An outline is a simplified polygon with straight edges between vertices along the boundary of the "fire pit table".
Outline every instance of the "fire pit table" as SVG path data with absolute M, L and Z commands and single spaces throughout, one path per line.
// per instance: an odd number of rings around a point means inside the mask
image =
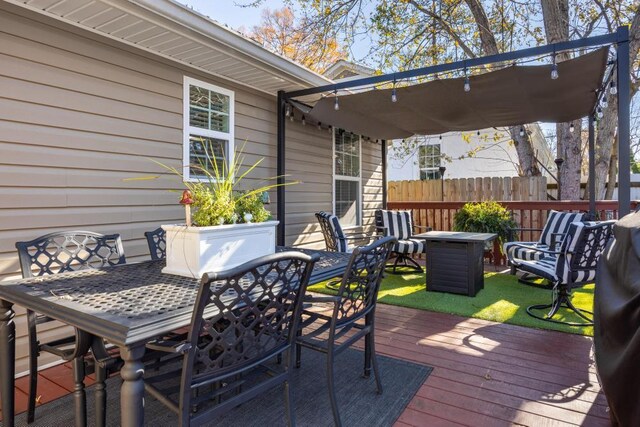
M 497 238 L 497 234 L 489 233 L 454 232 L 432 231 L 412 236 L 416 238 L 425 239 L 427 248 L 426 257 L 426 290 L 462 294 L 474 297 L 484 287 L 483 262 L 483 257 L 485 245 Z

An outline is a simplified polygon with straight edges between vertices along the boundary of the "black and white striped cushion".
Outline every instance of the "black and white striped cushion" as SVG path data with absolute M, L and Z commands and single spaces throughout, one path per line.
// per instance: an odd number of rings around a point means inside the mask
M 385 236 L 393 236 L 400 240 L 403 239 L 408 239 L 412 236 L 413 230 L 411 211 L 402 211 L 380 210 L 380 214 L 382 219 L 382 227 L 384 227 L 384 232 Z
M 549 250 L 549 246 L 535 242 L 506 242 L 503 246 L 504 252 L 507 256 L 509 261 L 513 264 L 517 264 L 521 260 L 528 260 L 528 261 L 541 259 L 545 254 L 537 249 L 545 250 Z
M 548 256 L 537 260 L 520 260 L 518 267 L 520 270 L 528 272 L 540 277 L 545 278 L 553 282 L 557 282 L 556 267 L 558 257 Z
M 605 248 L 611 235 L 611 231 L 615 221 L 604 221 L 600 222 L 575 222 L 570 225 L 567 236 L 563 242 L 557 268 L 557 276 L 565 283 L 576 283 L 593 281 L 595 278 L 598 260 Z M 579 265 L 581 270 L 572 270 L 571 265 Z M 595 225 L 598 229 L 592 229 Z
M 350 252 L 347 243 L 345 236 L 337 216 L 323 211 L 317 213 L 327 220 L 331 228 L 336 240 L 339 252 Z
M 538 243 L 548 246 L 551 246 L 554 234 L 566 234 L 571 223 L 582 221 L 584 217 L 584 213 L 561 212 L 552 210 L 549 213 L 548 217 Z
M 393 247 L 393 252 L 404 254 L 412 254 L 425 253 L 426 248 L 424 240 L 411 238 L 409 239 L 405 239 L 399 240 Z

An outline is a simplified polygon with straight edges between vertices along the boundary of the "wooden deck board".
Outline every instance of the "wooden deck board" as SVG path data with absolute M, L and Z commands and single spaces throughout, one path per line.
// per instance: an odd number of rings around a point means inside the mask
M 413 398 L 396 423 L 396 427 L 419 426 L 455 426 L 462 425 L 485 426 L 520 425 L 543 426 L 564 426 L 577 425 L 596 426 L 609 425 L 606 401 L 597 381 L 591 353 L 592 342 L 590 338 L 454 316 L 380 304 L 377 309 L 376 322 L 376 341 L 378 353 L 432 366 L 434 370 Z M 54 368 L 41 372 L 48 400 L 63 389 L 69 390 L 71 370 L 67 366 Z M 24 410 L 24 379 L 18 387 L 19 410 Z M 68 371 L 69 379 L 63 376 Z

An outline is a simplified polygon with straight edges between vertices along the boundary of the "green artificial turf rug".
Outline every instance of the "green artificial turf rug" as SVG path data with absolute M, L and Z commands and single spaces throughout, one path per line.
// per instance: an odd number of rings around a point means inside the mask
M 380 303 L 483 319 L 502 323 L 506 323 L 541 329 L 546 329 L 591 336 L 593 335 L 593 327 L 572 326 L 543 321 L 529 316 L 526 312 L 526 306 L 551 303 L 552 290 L 519 283 L 515 276 L 502 273 L 485 273 L 484 288 L 474 297 L 438 292 L 426 292 L 425 273 L 397 275 L 387 273 L 382 283 L 378 298 Z M 594 284 L 590 284 L 572 291 L 572 302 L 577 308 L 591 311 L 593 306 Z M 554 319 L 576 322 L 583 320 L 563 307 Z M 310 292 L 333 293 L 323 282 L 309 287 Z

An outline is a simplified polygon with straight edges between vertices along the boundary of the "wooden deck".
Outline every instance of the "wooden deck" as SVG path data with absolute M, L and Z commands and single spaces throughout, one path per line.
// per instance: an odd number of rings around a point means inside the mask
M 398 420 L 397 426 L 423 426 L 460 425 L 483 426 L 518 425 L 542 426 L 565 425 L 609 425 L 606 402 L 598 384 L 591 355 L 592 339 L 556 332 L 543 331 L 443 314 L 379 304 L 377 314 L 377 348 L 379 353 L 433 366 L 434 370 Z M 70 366 L 61 365 L 41 372 L 40 384 L 41 403 L 45 403 L 68 393 L 73 389 Z M 17 410 L 24 411 L 26 407 L 27 380 L 23 377 L 17 384 Z

